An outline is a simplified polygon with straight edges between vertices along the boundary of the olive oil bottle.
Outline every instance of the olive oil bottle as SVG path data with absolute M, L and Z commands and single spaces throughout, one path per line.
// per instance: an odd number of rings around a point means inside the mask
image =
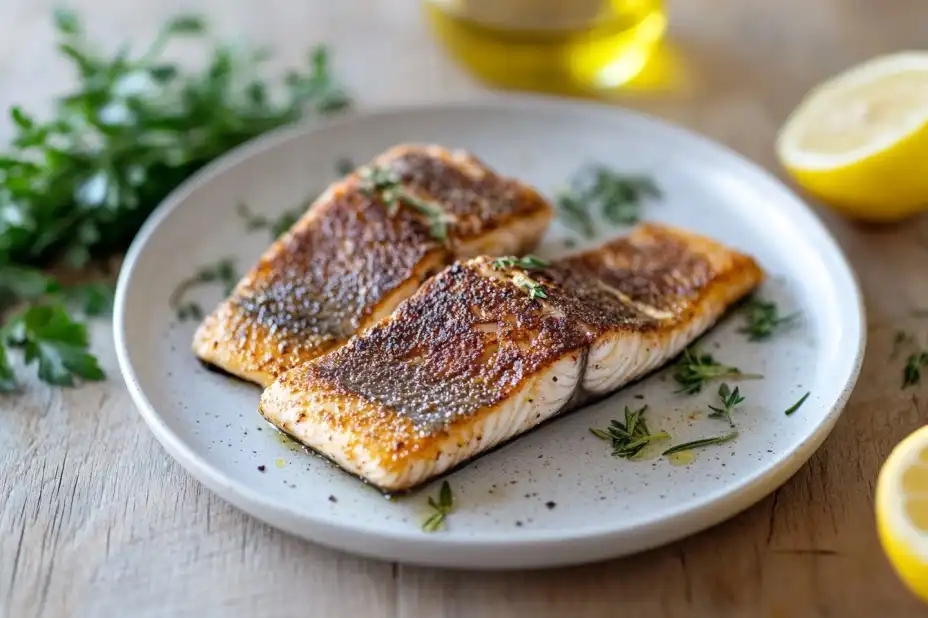
M 667 22 L 662 0 L 423 0 L 429 23 L 436 35 L 455 57 L 481 78 L 499 87 L 565 93 L 592 91 L 614 88 L 628 81 L 641 71 L 664 34 Z

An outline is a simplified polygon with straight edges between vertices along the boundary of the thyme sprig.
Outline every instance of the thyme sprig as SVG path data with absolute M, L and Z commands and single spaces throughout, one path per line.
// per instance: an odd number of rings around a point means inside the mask
M 663 431 L 651 434 L 644 417 L 647 405 L 641 408 L 633 411 L 626 405 L 624 413 L 624 421 L 612 420 L 606 429 L 590 428 L 590 432 L 596 437 L 611 442 L 613 450 L 612 456 L 630 459 L 638 455 L 645 446 L 652 441 L 671 438 L 667 432 Z
M 711 405 L 707 406 L 714 411 L 708 415 L 711 418 L 726 419 L 732 428 L 736 426 L 731 415 L 735 407 L 742 403 L 746 399 L 740 395 L 738 386 L 732 391 L 727 383 L 723 383 L 719 386 L 718 395 L 722 405 L 718 407 Z
M 750 373 L 744 373 L 736 367 L 724 365 L 715 360 L 713 356 L 707 353 L 702 353 L 688 346 L 684 351 L 681 357 L 677 362 L 673 376 L 680 386 L 677 392 L 692 394 L 698 393 L 709 382 L 722 379 L 759 379 L 764 377 L 760 374 Z
M 393 169 L 377 166 L 369 166 L 361 169 L 359 173 L 361 180 L 360 190 L 369 197 L 379 197 L 384 203 L 390 216 L 395 216 L 401 204 L 407 205 L 426 217 L 431 237 L 442 242 L 448 242 L 448 224 L 452 222 L 451 217 L 438 205 L 421 199 L 404 189 L 400 175 Z

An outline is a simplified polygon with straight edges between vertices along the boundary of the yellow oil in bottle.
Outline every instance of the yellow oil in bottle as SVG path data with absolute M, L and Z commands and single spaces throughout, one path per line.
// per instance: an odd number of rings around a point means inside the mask
M 564 93 L 579 93 L 614 88 L 628 81 L 641 71 L 664 34 L 667 22 L 662 0 L 425 0 L 425 7 L 430 25 L 437 36 L 456 58 L 477 75 L 491 84 L 505 88 Z

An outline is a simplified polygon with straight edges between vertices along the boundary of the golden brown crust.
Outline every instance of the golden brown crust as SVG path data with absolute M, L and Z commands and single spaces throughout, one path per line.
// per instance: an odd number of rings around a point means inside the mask
M 435 147 L 400 146 L 378 157 L 374 164 L 397 171 L 406 191 L 440 205 L 453 219 L 448 228 L 448 244 L 433 239 L 423 215 L 405 206 L 393 214 L 379 198 L 369 196 L 359 184 L 362 180 L 355 173 L 333 185 L 285 235 L 274 243 L 238 285 L 232 295 L 204 320 L 194 337 L 194 350 L 201 359 L 238 376 L 267 386 L 284 370 L 329 351 L 386 314 L 418 288 L 421 283 L 454 259 L 456 247 L 512 226 L 519 246 L 534 245 L 551 216 L 551 208 L 537 192 L 521 183 L 498 176 L 472 156 Z M 517 226 L 528 219 L 539 223 L 527 228 Z
M 470 435 L 496 407 L 524 387 L 531 378 L 566 356 L 580 357 L 605 334 L 641 334 L 658 337 L 682 330 L 702 312 L 718 313 L 756 286 L 764 275 L 753 260 L 707 239 L 661 225 L 641 225 L 628 237 L 529 273 L 509 268 L 497 269 L 488 257 L 452 265 L 430 281 L 386 319 L 337 350 L 283 375 L 262 401 L 262 406 L 298 406 L 301 418 L 342 432 L 348 429 L 353 441 L 347 451 L 359 450 L 391 466 L 400 466 L 411 458 L 430 457 L 459 436 Z M 546 299 L 530 298 L 525 288 L 512 284 L 513 278 L 526 274 L 544 287 Z M 350 410 L 350 414 L 335 414 L 335 409 Z

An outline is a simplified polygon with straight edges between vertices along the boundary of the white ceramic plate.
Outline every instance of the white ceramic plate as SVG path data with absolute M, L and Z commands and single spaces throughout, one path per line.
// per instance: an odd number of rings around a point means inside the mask
M 505 98 L 489 103 L 447 105 L 364 114 L 322 126 L 301 126 L 274 133 L 234 151 L 186 183 L 159 207 L 135 240 L 119 278 L 114 334 L 121 368 L 141 415 L 167 451 L 204 484 L 237 507 L 277 527 L 328 546 L 388 560 L 468 568 L 525 568 L 592 561 L 635 552 L 677 539 L 726 519 L 773 491 L 807 461 L 833 427 L 856 379 L 864 348 L 863 309 L 855 279 L 836 243 L 808 208 L 767 173 L 710 141 L 656 120 L 611 107 L 539 99 Z M 646 207 L 645 217 L 705 233 L 755 256 L 773 277 L 763 291 L 787 312 L 800 311 L 802 318 L 794 327 L 764 343 L 750 343 L 737 331 L 744 318 L 734 314 L 707 335 L 704 345 L 721 360 L 767 377 L 740 384 L 747 399 L 737 414 L 740 436 L 731 443 L 701 450 L 689 466 L 675 466 L 663 457 L 636 463 L 612 457 L 608 445 L 589 434 L 588 427 L 604 427 L 628 405 L 648 404 L 650 427 L 669 430 L 675 443 L 726 432 L 726 423 L 705 417 L 716 387 L 695 396 L 677 395 L 669 371 L 661 372 L 597 404 L 550 423 L 449 476 L 457 504 L 445 530 L 429 534 L 420 530 L 428 496 L 437 494 L 438 482 L 394 501 L 284 440 L 255 412 L 260 389 L 202 368 L 189 349 L 195 321 L 179 322 L 167 302 L 174 288 L 200 266 L 231 255 L 243 272 L 271 242 L 267 231 L 247 232 L 235 206 L 244 201 L 257 213 L 275 216 L 320 191 L 334 179 L 333 160 L 344 155 L 360 163 L 399 142 L 432 142 L 473 151 L 501 172 L 520 177 L 550 194 L 584 163 L 601 162 L 621 170 L 653 174 L 666 197 Z M 538 252 L 549 257 L 565 253 L 566 230 L 555 224 Z M 206 288 L 194 294 L 208 309 L 220 300 L 221 290 Z M 789 418 L 783 411 L 809 390 L 812 396 Z M 595 244 L 624 231 L 607 227 Z

